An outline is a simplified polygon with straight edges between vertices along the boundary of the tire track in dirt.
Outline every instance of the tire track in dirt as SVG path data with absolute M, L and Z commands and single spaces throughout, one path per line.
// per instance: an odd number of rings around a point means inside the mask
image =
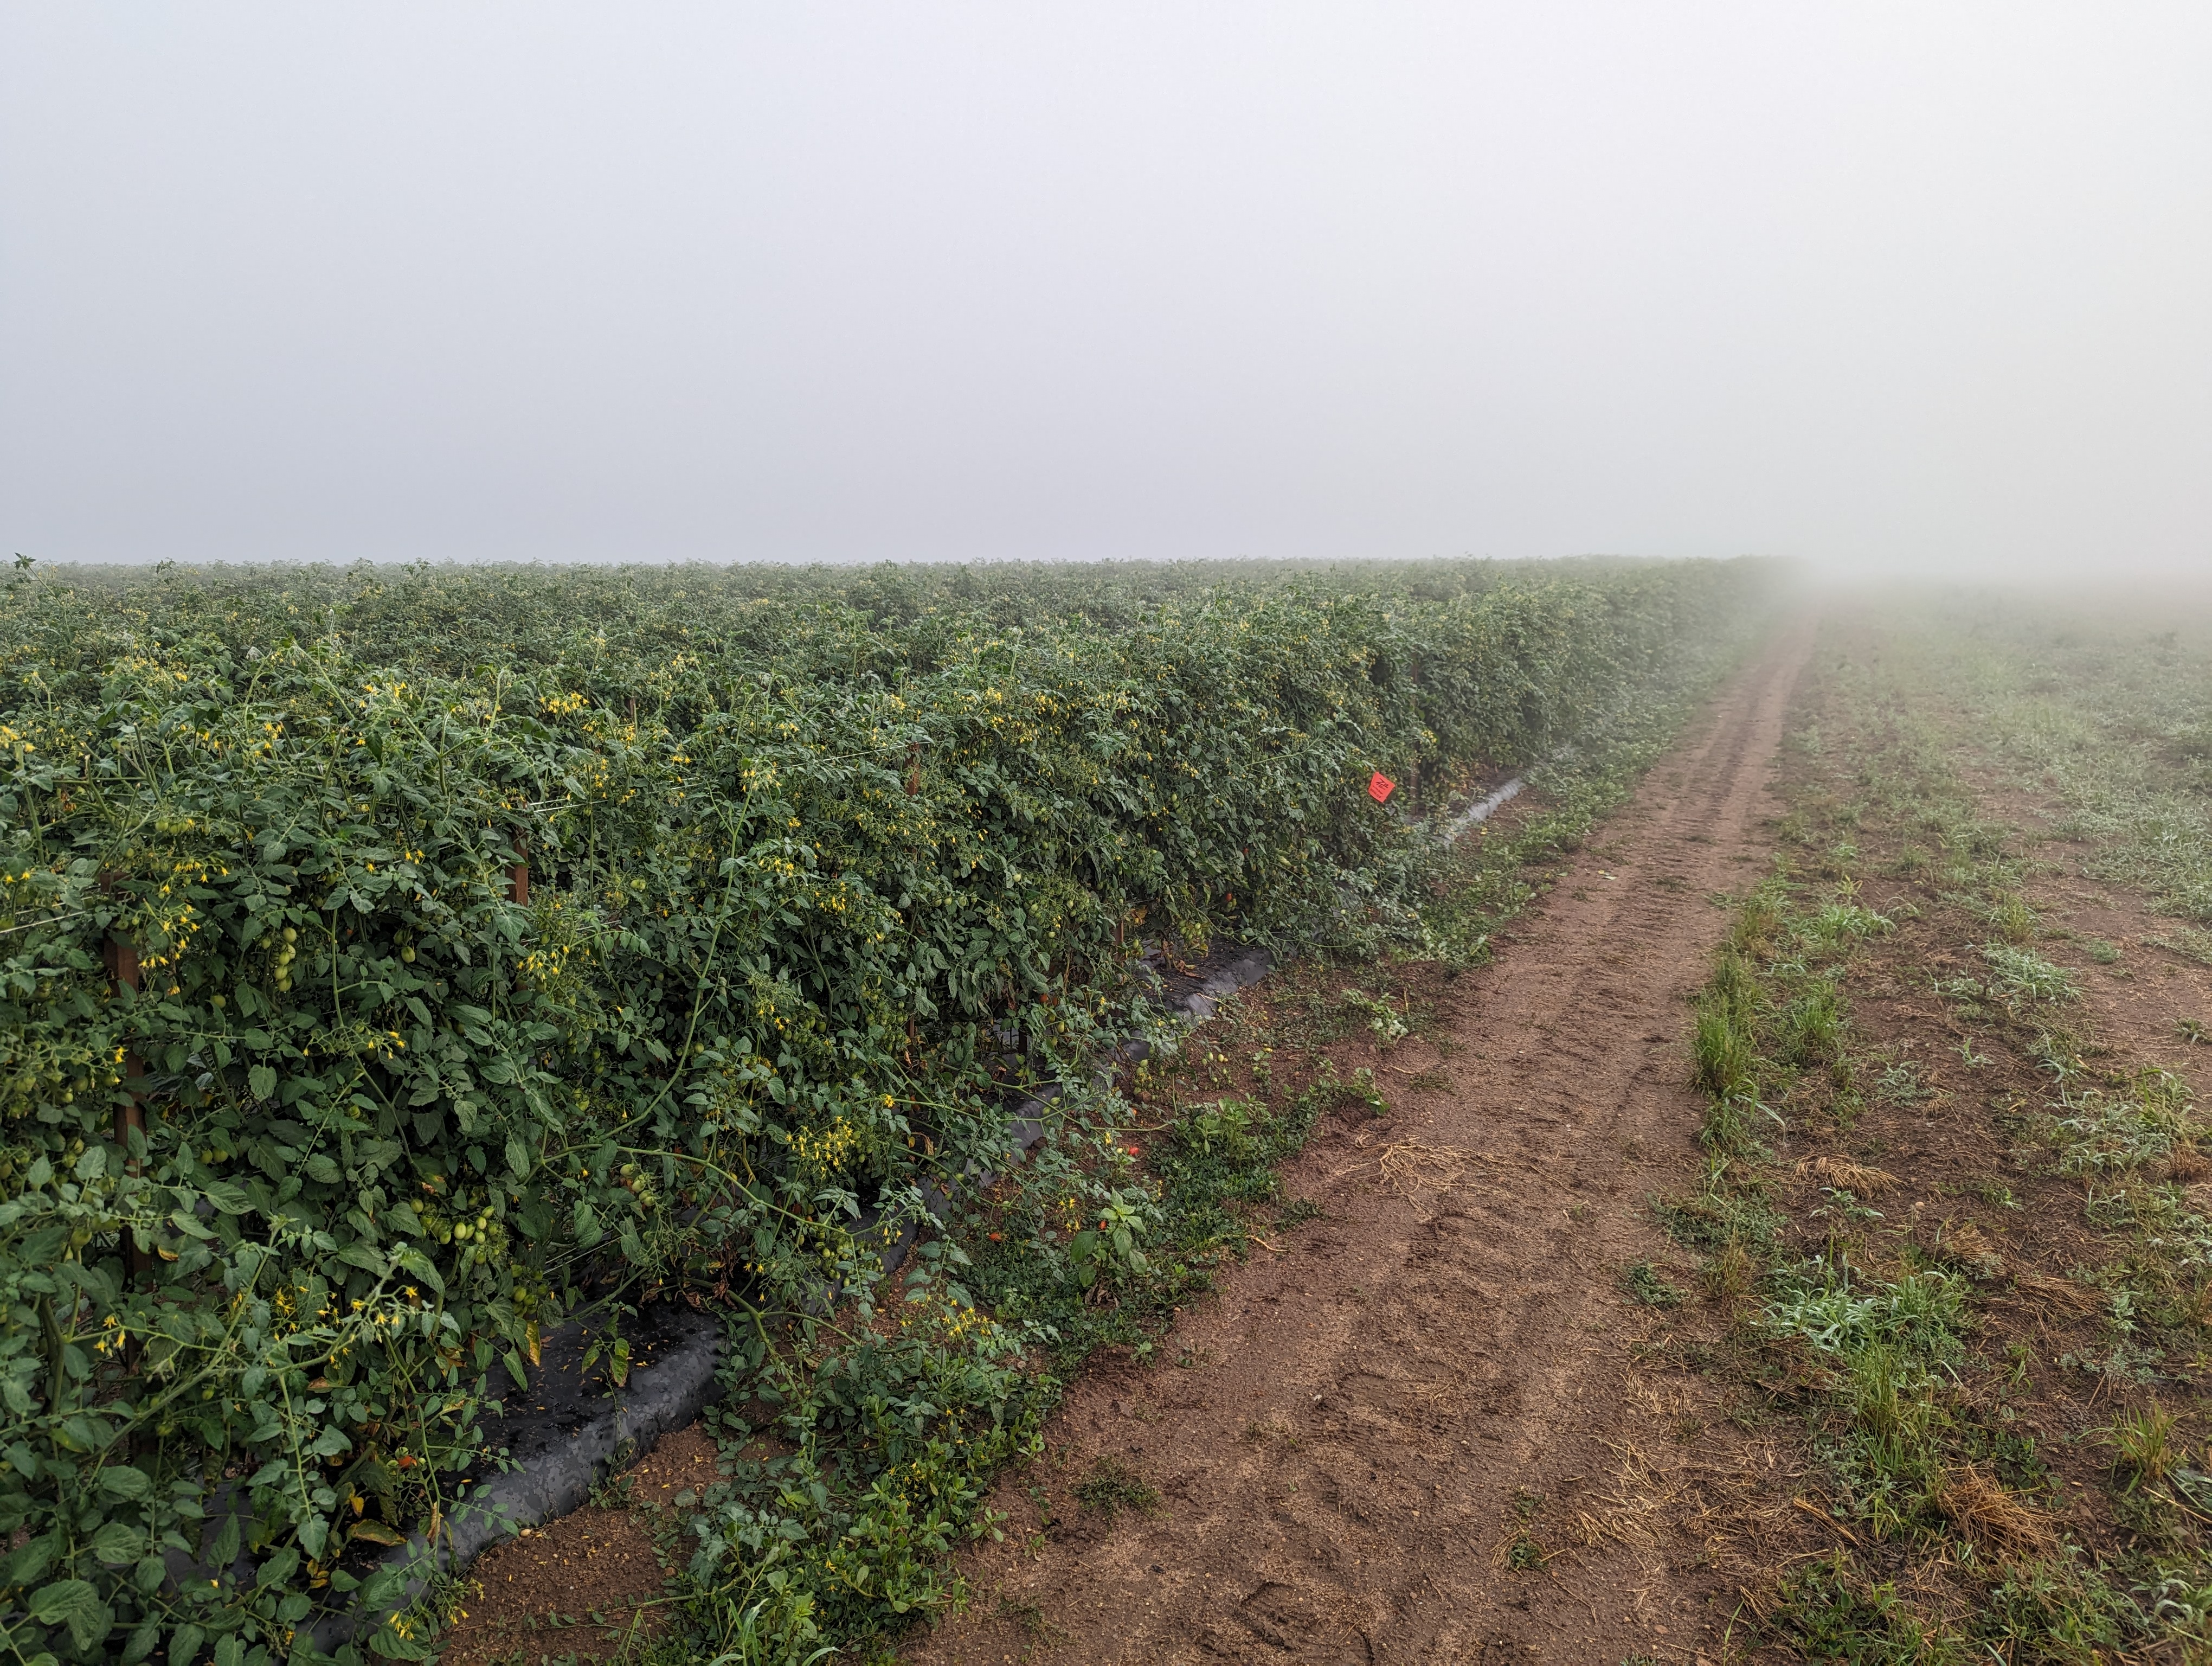
M 1708 1542 L 1724 1503 L 1777 1487 L 1771 1449 L 1722 1426 L 1677 1377 L 1644 1380 L 1629 1354 L 1647 1321 L 1618 1291 L 1621 1265 L 1664 1249 L 1644 1200 L 1689 1172 L 1701 1104 L 1687 1083 L 1686 1000 L 1703 981 L 1728 916 L 1707 900 L 1759 874 L 1771 781 L 1790 695 L 1811 648 L 1808 623 L 1784 632 L 1582 854 L 1492 964 L 1462 980 L 1443 1091 L 1408 1101 L 1386 1125 L 1323 1133 L 1285 1171 L 1286 1192 L 1318 1201 L 1325 1216 L 1223 1280 L 1218 1295 L 1186 1312 L 1160 1349 L 1169 1365 L 1102 1370 L 1073 1388 L 1048 1434 L 1063 1481 L 1108 1456 L 1150 1479 L 1165 1507 L 1109 1527 L 1086 1513 L 1045 1540 L 1022 1543 L 1020 1477 L 1000 1488 L 1016 1530 L 969 1563 L 974 1607 L 902 1652 L 916 1666 L 1051 1657 L 1080 1662 L 1619 1662 L 1629 1651 L 1685 1661 L 1717 1644 L 1729 1609 Z M 1430 1049 L 1410 1042 L 1391 1056 L 1419 1067 Z

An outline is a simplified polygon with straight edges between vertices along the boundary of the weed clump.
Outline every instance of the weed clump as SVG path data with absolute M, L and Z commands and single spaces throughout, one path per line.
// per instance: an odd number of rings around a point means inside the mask
M 1755 1034 L 1755 984 L 1743 956 L 1732 951 L 1724 952 L 1718 970 L 1698 1001 L 1693 1052 L 1697 1082 L 1717 1099 L 1731 1099 L 1755 1090 L 1758 1062 Z
M 1786 1219 L 1765 1201 L 1753 1195 L 1710 1189 L 1685 1198 L 1654 1201 L 1652 1207 L 1656 1219 L 1675 1241 L 1686 1247 L 1711 1250 L 1731 1244 L 1764 1254 L 1772 1250 Z
M 1669 1310 L 1680 1306 L 1686 1298 L 1686 1293 L 1670 1282 L 1646 1259 L 1632 1263 L 1622 1274 L 1623 1289 L 1632 1298 L 1646 1306 L 1662 1310 Z
M 1141 1514 L 1152 1514 L 1160 1507 L 1161 1499 L 1156 1489 L 1135 1472 L 1110 1456 L 1102 1456 L 1095 1461 L 1090 1474 L 1073 1487 L 1074 1495 L 1082 1508 L 1099 1513 L 1110 1526 L 1122 1509 L 1128 1509 Z
M 2127 1489 L 2131 1492 L 2142 1485 L 2161 1483 L 2181 1462 L 2176 1435 L 2177 1418 L 2154 1403 L 2120 1413 L 2104 1433 L 2113 1451 L 2114 1468 L 2124 1477 Z
M 1846 1021 L 1840 995 L 1833 983 L 1821 978 L 1793 999 L 1782 1011 L 1779 1029 L 1787 1061 L 1801 1068 L 1828 1066 L 1842 1056 Z
M 2073 975 L 2039 954 L 2003 943 L 1985 944 L 1981 953 L 1993 970 L 1988 987 L 1990 993 L 2014 1013 L 2032 1002 L 2057 1004 L 2078 1000 L 2080 986 Z

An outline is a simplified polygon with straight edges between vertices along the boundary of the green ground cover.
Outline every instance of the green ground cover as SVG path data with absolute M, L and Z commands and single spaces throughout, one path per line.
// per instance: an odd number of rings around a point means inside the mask
M 1108 1135 L 1119 1112 L 1079 1091 L 1026 1185 L 1065 1189 L 1085 1225 L 988 1262 L 934 1234 L 891 1292 L 857 1218 L 920 1219 L 925 1186 L 1006 1165 L 1004 1099 L 1024 1084 L 1087 1081 L 1097 1039 L 1145 1015 L 1130 955 L 1165 936 L 1477 956 L 1486 921 L 1527 894 L 1522 860 L 1598 812 L 1766 606 L 1775 575 L 1757 564 L 1591 565 L 1531 573 L 1468 564 L 1241 577 L 1176 569 L 678 573 L 234 572 L 15 576 L 1 602 L 0 1030 L 0 1620 L 17 1658 L 262 1662 L 299 1653 L 309 1615 L 353 1596 L 362 1556 L 436 1520 L 482 1447 L 488 1371 L 528 1376 L 545 1332 L 590 1300 L 617 1316 L 599 1346 L 623 1371 L 623 1311 L 676 1289 L 709 1292 L 733 1316 L 732 1406 L 775 1437 L 703 1523 L 676 1647 L 773 1661 L 891 1633 L 951 1596 L 946 1563 L 995 1467 L 1030 1440 L 1056 1379 L 1102 1338 L 1133 1335 L 1222 1248 L 1209 1198 L 1251 1191 L 1297 1119 L 1190 1129 L 1160 1175 L 1135 1174 Z M 1423 818 L 1473 773 L 1571 749 L 1534 843 L 1447 853 Z M 375 1631 L 377 1653 L 427 1653 L 419 1613 Z M 215 1577 L 172 1578 L 169 1554 L 204 1557 Z M 1364 790 L 1376 769 L 1405 784 L 1387 806 Z
M 2062 812 L 2050 830 L 2094 846 L 2093 875 L 2148 894 L 2180 921 L 2178 936 L 2202 959 L 2212 945 L 2212 607 L 2180 601 L 2160 610 L 2109 598 L 2096 605 L 1966 591 L 1899 611 L 1888 635 L 1895 678 L 1914 688 L 1920 702 L 1955 713 L 1980 762 L 2017 787 L 2054 799 Z
M 2185 1075 L 2108 1043 L 2087 1006 L 2076 956 L 2108 966 L 2118 952 L 2072 937 L 2038 905 L 2051 839 L 2089 839 L 2088 871 L 2187 919 L 2201 918 L 2207 782 L 2188 744 L 2212 691 L 2206 659 L 2135 619 L 2086 627 L 2001 598 L 1968 597 L 1846 614 L 1824 632 L 1793 736 L 1791 804 L 1774 873 L 1738 903 L 1729 940 L 1697 1008 L 1693 1051 L 1707 1094 L 1703 1185 L 1657 1207 L 1678 1240 L 1704 1251 L 1706 1291 L 1729 1311 L 1728 1360 L 1747 1389 L 1742 1420 L 1798 1419 L 1841 1544 L 1788 1566 L 1740 1617 L 1807 1658 L 1872 1663 L 2199 1658 L 2212 1644 L 2212 1548 L 2202 1495 L 2212 1241 L 2190 1187 L 2212 1132 Z

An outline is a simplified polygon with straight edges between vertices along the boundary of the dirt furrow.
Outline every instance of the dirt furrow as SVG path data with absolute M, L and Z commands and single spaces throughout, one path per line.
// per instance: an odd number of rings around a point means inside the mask
M 1812 640 L 1801 626 L 1776 641 L 1569 871 L 1489 966 L 1466 979 L 1441 1052 L 1407 1043 L 1406 1067 L 1437 1066 L 1448 1086 L 1407 1098 L 1387 1122 L 1321 1136 L 1285 1173 L 1288 1193 L 1316 1200 L 1325 1215 L 1225 1280 L 1219 1295 L 1184 1315 L 1160 1351 L 1169 1364 L 1097 1372 L 1073 1390 L 1050 1432 L 1053 1465 L 1065 1476 L 1109 1458 L 1158 1487 L 1164 1507 L 1110 1523 L 1090 1511 L 1038 1535 L 1018 1477 L 1000 1489 L 1010 1535 L 972 1562 L 973 1608 L 905 1651 L 914 1663 L 997 1662 L 1041 1656 L 1087 1662 L 1618 1660 L 1630 1651 L 1683 1660 L 1718 1641 L 1726 1546 L 1702 1542 L 1720 1499 L 1768 1486 L 1772 1454 L 1716 1419 L 1679 1376 L 1640 1372 L 1632 1354 L 1644 1316 L 1620 1296 L 1620 1268 L 1663 1248 L 1645 1200 L 1688 1170 L 1700 1104 L 1686 1082 L 1686 1009 L 1726 921 L 1708 899 L 1755 876 L 1785 706 Z

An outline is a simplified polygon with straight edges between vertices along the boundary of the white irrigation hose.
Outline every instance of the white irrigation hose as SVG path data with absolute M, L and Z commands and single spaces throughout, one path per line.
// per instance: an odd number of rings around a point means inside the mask
M 1522 791 L 1527 783 L 1524 776 L 1516 775 L 1446 826 L 1445 836 L 1447 842 L 1455 841 L 1471 827 L 1486 820 L 1498 809 Z

